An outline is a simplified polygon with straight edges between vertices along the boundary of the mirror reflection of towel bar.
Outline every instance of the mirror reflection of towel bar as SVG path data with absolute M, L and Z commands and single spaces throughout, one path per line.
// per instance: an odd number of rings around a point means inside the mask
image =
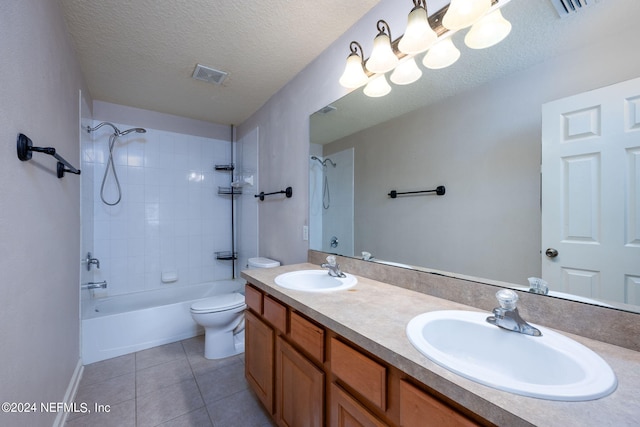
M 441 196 L 445 194 L 445 186 L 438 186 L 436 189 L 432 190 L 411 191 L 409 192 L 398 192 L 395 190 L 390 191 L 388 194 L 389 197 L 393 199 L 397 198 L 398 196 L 407 195 L 414 195 L 426 193 L 431 193 L 435 192 L 437 195 Z

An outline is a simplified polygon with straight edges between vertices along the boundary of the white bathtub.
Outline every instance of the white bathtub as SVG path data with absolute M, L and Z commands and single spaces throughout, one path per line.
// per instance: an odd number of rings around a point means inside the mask
M 82 363 L 87 364 L 142 350 L 192 337 L 203 333 L 203 329 L 194 322 L 190 313 L 190 306 L 196 300 L 222 293 L 237 291 L 244 292 L 244 280 L 224 280 L 183 287 L 173 287 L 164 289 L 142 292 L 87 301 L 83 301 L 82 314 Z

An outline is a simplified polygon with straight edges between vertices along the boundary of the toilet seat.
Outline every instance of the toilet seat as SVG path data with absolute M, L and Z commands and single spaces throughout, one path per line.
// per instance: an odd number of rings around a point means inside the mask
M 245 305 L 245 296 L 239 293 L 231 293 L 227 294 L 221 294 L 194 302 L 191 306 L 191 312 L 196 313 L 212 313 L 225 311 L 239 308 Z

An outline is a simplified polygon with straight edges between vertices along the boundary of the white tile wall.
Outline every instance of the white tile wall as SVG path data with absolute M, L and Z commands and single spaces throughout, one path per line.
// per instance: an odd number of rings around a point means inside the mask
M 114 161 L 122 191 L 122 201 L 114 206 L 109 206 L 100 201 L 100 189 L 108 159 L 109 136 L 113 130 L 108 126 L 104 126 L 93 133 L 93 146 L 83 147 L 83 167 L 94 170 L 93 185 L 93 255 L 100 259 L 101 267 L 95 274 L 94 281 L 108 280 L 108 295 L 120 294 L 171 286 L 180 286 L 231 278 L 231 261 L 217 261 L 214 255 L 214 251 L 227 251 L 231 249 L 231 197 L 218 195 L 218 186 L 229 186 L 231 176 L 226 172 L 214 171 L 214 164 L 230 164 L 231 147 L 227 141 L 149 129 L 145 134 L 132 133 L 119 138 L 114 147 Z M 105 186 L 105 198 L 111 202 L 117 200 L 116 183 L 110 170 Z M 166 285 L 160 281 L 162 271 L 178 271 L 179 281 Z M 115 123 L 122 130 L 131 127 Z

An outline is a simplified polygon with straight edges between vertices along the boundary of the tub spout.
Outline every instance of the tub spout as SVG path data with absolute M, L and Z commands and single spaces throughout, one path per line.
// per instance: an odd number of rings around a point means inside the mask
M 81 289 L 105 289 L 107 288 L 107 284 L 106 279 L 105 281 L 99 282 L 90 282 L 81 285 Z

